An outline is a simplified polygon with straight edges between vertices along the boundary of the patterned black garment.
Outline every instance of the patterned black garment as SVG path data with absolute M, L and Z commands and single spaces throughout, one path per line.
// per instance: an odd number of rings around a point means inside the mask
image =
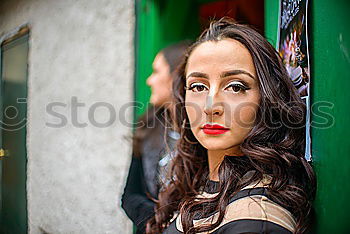
M 244 188 L 231 198 L 229 204 L 226 209 L 226 214 L 220 226 L 209 232 L 215 234 L 257 233 L 282 234 L 290 234 L 294 232 L 296 224 L 292 214 L 284 208 L 270 199 L 267 194 L 266 181 L 267 180 L 251 185 Z M 177 212 L 174 216 L 169 226 L 164 230 L 163 234 L 178 234 L 183 233 L 180 216 Z M 209 181 L 205 187 L 201 197 L 212 197 L 218 194 L 218 182 L 213 181 Z M 206 217 L 195 217 L 194 226 L 211 223 L 217 219 L 218 213 L 213 213 Z
M 127 215 L 137 227 L 136 234 L 145 233 L 146 222 L 154 215 L 154 211 L 155 203 L 149 199 L 146 193 L 149 193 L 152 197 L 157 198 L 159 188 L 165 183 L 167 183 L 166 173 L 170 162 L 174 153 L 176 141 L 179 139 L 179 134 L 171 130 L 167 130 L 167 147 L 164 142 L 164 128 L 154 130 L 160 131 L 151 137 L 146 137 L 142 143 L 143 152 L 142 157 L 134 157 L 133 155 L 126 184 L 122 197 L 121 202 L 122 207 Z

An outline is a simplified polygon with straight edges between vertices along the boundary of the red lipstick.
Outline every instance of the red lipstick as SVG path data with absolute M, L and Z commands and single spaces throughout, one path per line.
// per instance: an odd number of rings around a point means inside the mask
M 228 131 L 229 131 L 229 129 L 217 124 L 212 124 L 214 125 L 209 124 L 205 124 L 202 128 L 202 129 L 205 134 L 216 135 L 222 134 Z

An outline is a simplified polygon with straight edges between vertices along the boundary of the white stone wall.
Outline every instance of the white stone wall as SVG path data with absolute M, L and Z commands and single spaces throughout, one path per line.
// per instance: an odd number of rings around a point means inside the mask
M 0 5 L 0 36 L 4 36 L 22 24 L 28 24 L 30 28 L 30 36 L 28 96 L 27 155 L 28 160 L 27 177 L 28 209 L 28 218 L 29 234 L 42 233 L 131 233 L 132 226 L 120 206 L 120 199 L 125 182 L 130 159 L 130 143 L 123 138 L 131 135 L 131 128 L 121 121 L 119 113 L 128 121 L 132 121 L 132 112 L 120 113 L 120 107 L 133 100 L 133 66 L 134 0 L 1 0 Z M 116 119 L 110 126 L 103 128 L 95 125 L 88 119 L 88 112 L 95 102 L 105 102 L 111 104 L 116 112 Z M 60 119 L 47 113 L 46 106 L 52 102 L 61 102 L 67 106 L 58 106 L 54 110 L 66 117 L 67 123 L 58 128 L 49 127 L 46 123 L 59 123 Z M 72 96 L 85 105 L 77 108 L 78 122 L 87 124 L 84 128 L 72 123 Z M 110 111 L 100 106 L 95 111 L 94 120 L 100 123 L 108 121 Z

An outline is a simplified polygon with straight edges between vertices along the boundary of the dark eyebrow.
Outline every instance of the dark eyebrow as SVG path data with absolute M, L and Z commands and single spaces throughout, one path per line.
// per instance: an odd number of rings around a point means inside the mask
M 232 71 L 227 71 L 222 73 L 220 76 L 222 78 L 230 76 L 232 76 L 240 74 L 244 74 L 255 80 L 255 77 L 253 75 L 246 71 L 242 70 L 230 70 Z M 191 72 L 186 78 L 186 79 L 190 77 L 198 77 L 202 78 L 209 79 L 208 75 L 204 73 L 200 72 Z
M 193 72 L 189 74 L 186 78 L 186 79 L 190 77 L 197 77 L 209 79 L 208 75 L 204 73 L 198 72 Z
M 232 76 L 240 74 L 244 74 L 255 80 L 255 77 L 253 75 L 246 71 L 242 70 L 234 70 L 230 71 L 227 71 L 222 73 L 220 77 L 223 78 L 228 76 Z

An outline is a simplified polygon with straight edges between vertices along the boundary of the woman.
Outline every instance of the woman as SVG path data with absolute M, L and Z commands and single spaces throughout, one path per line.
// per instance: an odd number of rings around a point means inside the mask
M 141 127 L 136 129 L 133 141 L 133 154 L 126 185 L 122 197 L 122 207 L 128 216 L 137 227 L 137 233 L 144 233 L 147 220 L 153 215 L 154 209 L 154 204 L 153 199 L 157 198 L 158 192 L 163 183 L 166 183 L 166 170 L 172 155 L 169 152 L 173 151 L 175 143 L 179 137 L 177 132 L 167 127 L 171 125 L 171 115 L 172 103 L 171 94 L 173 78 L 176 76 L 175 69 L 179 64 L 182 56 L 189 43 L 185 41 L 167 47 L 158 53 L 153 62 L 153 71 L 147 80 L 147 85 L 151 87 L 150 107 L 144 115 L 138 120 Z
M 303 233 L 308 227 L 312 201 L 315 190 L 315 181 L 313 170 L 304 158 L 305 107 L 290 79 L 275 49 L 267 42 L 265 38 L 249 27 L 237 24 L 226 17 L 210 25 L 189 49 L 183 63 L 179 69 L 180 78 L 174 82 L 174 88 L 176 103 L 176 120 L 181 136 L 177 146 L 177 153 L 172 162 L 171 179 L 167 187 L 160 192 L 155 215 L 147 224 L 147 233 Z

